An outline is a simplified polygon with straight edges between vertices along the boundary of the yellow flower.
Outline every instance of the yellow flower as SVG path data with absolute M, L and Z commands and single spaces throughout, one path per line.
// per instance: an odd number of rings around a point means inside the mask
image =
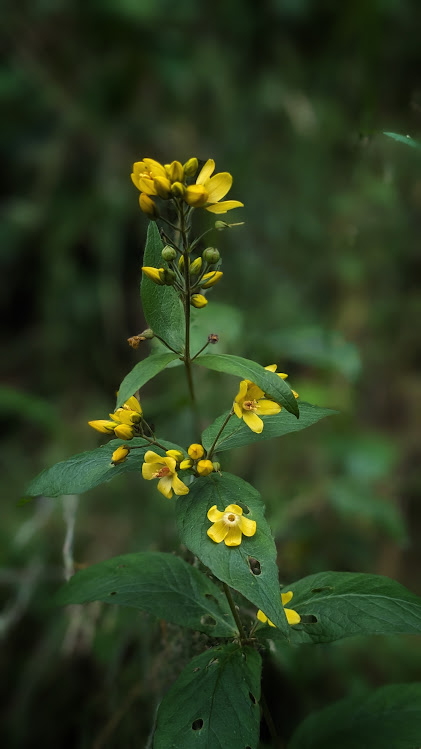
M 141 269 L 145 276 L 158 285 L 164 285 L 164 281 L 162 277 L 164 271 L 163 267 L 158 269 L 153 267 L 144 266 Z
M 202 445 L 197 443 L 194 443 L 189 446 L 188 450 L 188 454 L 193 460 L 197 460 L 201 459 L 204 455 L 204 449 Z
M 153 159 L 145 158 L 141 161 L 133 163 L 133 170 L 131 177 L 134 184 L 140 191 L 148 196 L 158 194 L 153 180 L 158 177 L 167 179 L 166 171 L 163 165 Z
M 103 420 L 94 420 L 87 423 L 93 428 L 98 431 L 102 433 L 109 434 L 114 432 L 115 424 L 113 421 Z
M 145 480 L 159 479 L 158 484 L 158 490 L 167 498 L 172 498 L 173 492 L 177 495 L 184 495 L 188 493 L 189 489 L 178 477 L 176 470 L 176 460 L 172 457 L 163 457 L 151 451 L 147 451 L 144 459 L 145 461 L 142 466 L 142 475 Z
M 207 530 L 207 534 L 216 544 L 225 541 L 226 546 L 237 546 L 241 544 L 243 534 L 249 537 L 253 536 L 256 531 L 256 522 L 247 518 L 243 517 L 243 511 L 241 507 L 235 504 L 230 504 L 225 508 L 224 512 L 218 511 L 216 504 L 210 508 L 207 514 L 208 519 L 214 524 Z
M 206 476 L 213 472 L 213 465 L 211 461 L 209 460 L 200 460 L 197 464 L 196 469 L 199 475 L 202 476 Z
M 223 277 L 223 272 L 219 271 L 211 271 L 205 274 L 204 274 L 200 283 L 200 287 L 206 289 L 211 287 L 217 283 Z
M 126 446 L 127 445 L 122 445 L 115 450 L 112 455 L 111 462 L 115 465 L 122 463 L 125 461 L 131 449 Z
M 202 168 L 196 180 L 196 184 L 187 187 L 184 198 L 189 205 L 196 207 L 204 206 L 206 210 L 215 213 L 224 213 L 234 208 L 244 206 L 241 202 L 233 200 L 220 201 L 229 191 L 232 185 L 232 176 L 228 173 L 221 173 L 211 176 L 215 169 L 215 163 L 213 159 L 209 159 Z
M 292 625 L 300 623 L 301 619 L 300 615 L 296 611 L 292 609 L 284 608 L 288 624 Z M 276 627 L 260 609 L 257 613 L 257 617 L 260 622 L 269 624 L 269 626 Z M 289 590 L 289 592 L 281 594 L 282 604 L 285 608 L 285 605 L 291 600 L 293 596 L 293 592 Z
M 191 305 L 199 309 L 205 307 L 208 303 L 208 301 L 204 295 L 198 294 L 194 294 L 193 296 L 192 294 L 190 301 L 191 301 Z
M 159 216 L 159 212 L 153 200 L 146 193 L 142 192 L 139 197 L 139 205 L 142 211 L 147 215 L 152 218 L 156 218 Z
M 264 398 L 264 393 L 259 387 L 248 380 L 244 380 L 240 382 L 240 388 L 233 405 L 234 412 L 238 418 L 242 418 L 248 427 L 255 433 L 261 433 L 264 425 L 260 415 L 274 415 L 280 412 L 281 406 L 275 402 Z

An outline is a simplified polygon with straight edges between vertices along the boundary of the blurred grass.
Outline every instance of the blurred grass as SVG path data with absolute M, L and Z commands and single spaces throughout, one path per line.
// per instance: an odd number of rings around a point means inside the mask
M 162 160 L 215 157 L 218 169 L 234 174 L 233 196 L 246 204 L 233 220 L 245 220 L 247 226 L 211 237 L 224 256 L 224 282 L 212 291 L 212 301 L 238 308 L 228 331 L 226 311 L 220 312 L 221 349 L 280 366 L 303 399 L 341 410 L 340 415 L 289 438 L 224 455 L 223 468 L 237 473 L 261 490 L 278 544 L 280 573 L 284 582 L 326 568 L 377 572 L 390 575 L 419 593 L 420 481 L 416 425 L 419 421 L 418 337 L 415 323 L 421 312 L 417 285 L 421 167 L 418 152 L 380 135 L 384 131 L 419 134 L 421 99 L 418 77 L 420 5 L 414 0 L 368 0 L 335 6 L 325 0 L 216 3 L 211 7 L 188 0 L 131 0 L 84 3 L 40 0 L 3 6 L 6 63 L 0 78 L 3 101 L 4 212 L 2 226 L 3 287 L 6 357 L 1 392 L 5 497 L 1 535 L 2 625 L 7 648 L 4 653 L 5 743 L 11 747 L 56 743 L 64 747 L 127 747 L 145 743 L 158 699 L 192 653 L 204 645 L 199 638 L 114 608 L 55 611 L 49 601 L 62 576 L 62 548 L 65 531 L 61 501 L 39 500 L 18 508 L 27 480 L 48 464 L 99 443 L 85 422 L 108 414 L 121 379 L 147 350 L 131 351 L 125 339 L 145 327 L 137 295 L 146 225 L 129 178 L 131 163 L 146 154 Z M 376 684 L 415 679 L 421 656 L 414 638 L 380 639 L 281 653 L 281 670 L 267 672 L 279 704 L 288 697 L 284 733 L 305 711 L 339 697 L 360 681 Z M 76 521 L 75 560 L 83 565 L 130 550 L 179 550 L 171 504 L 163 502 L 152 487 L 132 476 L 97 489 L 81 499 Z M 144 388 L 143 405 L 160 435 L 187 445 L 194 438 L 182 370 L 174 367 Z M 235 379 L 197 370 L 204 424 L 228 407 L 236 388 Z M 300 674 L 292 695 L 285 679 Z M 196 226 L 207 228 L 212 219 L 202 216 Z

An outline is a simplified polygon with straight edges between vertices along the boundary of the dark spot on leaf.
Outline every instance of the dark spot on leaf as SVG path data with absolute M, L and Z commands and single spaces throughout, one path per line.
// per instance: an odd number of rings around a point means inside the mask
M 118 568 L 123 568 L 128 566 L 125 564 L 121 564 L 116 567 Z
M 241 502 L 237 502 L 238 506 L 240 506 L 242 509 L 244 514 L 246 514 L 246 515 L 250 513 L 250 509 L 245 503 Z
M 254 695 L 250 692 L 249 693 L 249 697 L 251 701 L 252 701 L 254 705 L 255 703 L 256 705 L 257 701 Z
M 192 724 L 192 730 L 196 731 L 201 729 L 203 726 L 203 720 L 199 718 L 200 719 L 196 719 Z
M 200 618 L 201 624 L 209 626 L 214 626 L 216 625 L 216 621 L 212 616 L 208 615 L 205 615 Z
M 256 559 L 252 557 L 248 557 L 248 561 L 250 569 L 252 573 L 252 574 L 256 576 L 261 574 L 261 567 L 260 562 Z
M 111 596 L 117 595 L 117 592 L 116 591 L 110 592 L 109 596 L 110 595 Z
M 324 591 L 332 591 L 334 587 L 330 586 L 323 586 L 325 587 L 315 588 L 311 589 L 311 593 L 320 593 Z
M 193 669 L 193 673 L 195 673 L 199 671 L 200 671 L 200 667 L 197 667 Z
M 218 605 L 218 602 L 215 596 L 207 593 L 206 595 L 205 593 L 205 598 L 212 601 L 213 602 L 217 605 Z
M 209 661 L 208 666 L 208 667 L 214 664 L 219 662 L 219 658 L 213 658 Z
M 307 624 L 316 623 L 319 621 L 315 615 L 302 615 L 301 618 L 301 623 Z

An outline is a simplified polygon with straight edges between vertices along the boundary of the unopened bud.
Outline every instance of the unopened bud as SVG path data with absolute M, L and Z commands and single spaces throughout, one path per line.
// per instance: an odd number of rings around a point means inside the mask
M 115 426 L 115 422 L 102 419 L 103 420 L 99 420 L 89 421 L 88 424 L 97 431 L 101 433 L 110 434 L 114 432 Z
M 180 182 L 174 182 L 171 187 L 171 192 L 174 197 L 179 198 L 184 198 L 185 193 L 185 189 L 184 185 Z
M 170 180 L 165 177 L 159 176 L 154 178 L 154 185 L 157 193 L 160 198 L 164 199 L 168 199 L 171 194 L 171 184 Z
M 202 445 L 198 443 L 194 443 L 189 446 L 188 450 L 188 454 L 193 460 L 197 460 L 202 458 L 204 455 L 204 449 Z
M 213 466 L 213 470 L 216 472 L 220 472 L 221 468 L 221 466 L 219 462 L 218 461 L 214 461 L 212 464 Z
M 121 439 L 129 440 L 133 438 L 134 434 L 133 428 L 131 426 L 124 424 L 119 424 L 115 427 L 114 432 L 117 437 Z
M 142 211 L 147 215 L 148 215 L 151 220 L 158 218 L 159 212 L 153 200 L 145 193 L 141 193 L 139 197 L 139 204 Z
M 212 247 L 207 247 L 202 254 L 202 256 L 204 261 L 211 265 L 215 264 L 219 261 L 220 257 L 220 253 L 217 249 Z
M 208 341 L 210 344 L 214 344 L 218 343 L 219 339 L 219 337 L 217 334 L 213 334 L 213 333 L 208 335 Z
M 199 309 L 204 307 L 207 305 L 208 301 L 205 296 L 204 296 L 200 294 L 193 294 L 191 298 L 191 305 Z
M 184 256 L 182 255 L 179 259 L 178 264 L 179 269 L 183 272 L 184 270 L 184 264 L 185 266 L 184 260 Z
M 206 476 L 213 472 L 213 465 L 211 461 L 206 459 L 204 460 L 200 460 L 197 464 L 196 469 L 199 475 L 202 476 Z
M 131 449 L 125 445 L 122 445 L 115 450 L 112 455 L 111 462 L 114 466 L 115 465 L 123 463 L 126 459 Z
M 162 272 L 162 278 L 165 285 L 169 286 L 173 286 L 176 278 L 175 272 L 170 269 L 164 268 Z
M 165 165 L 166 173 L 167 171 L 168 176 L 172 183 L 179 182 L 177 183 L 182 183 L 184 178 L 184 170 L 182 164 L 178 161 L 174 161 L 169 165 Z
M 179 466 L 180 470 L 187 470 L 191 468 L 193 464 L 193 460 L 190 458 L 189 458 L 182 461 Z
M 175 459 L 177 463 L 179 463 L 184 460 L 184 454 L 180 451 L 175 449 L 171 449 L 166 451 L 166 455 Z
M 186 189 L 184 198 L 187 204 L 194 207 L 201 207 L 207 202 L 208 198 L 208 193 L 206 189 L 201 185 L 194 184 L 187 187 Z
M 223 274 L 221 271 L 212 271 L 204 275 L 199 285 L 201 288 L 206 289 L 211 287 L 215 285 L 222 278 Z
M 215 229 L 219 230 L 220 231 L 230 228 L 230 225 L 224 221 L 218 220 L 215 222 Z
M 140 335 L 143 337 L 148 340 L 154 338 L 154 333 L 152 329 L 148 328 L 147 327 Z
M 186 176 L 190 177 L 195 175 L 197 171 L 198 167 L 198 159 L 195 157 L 191 157 L 184 165 L 184 172 Z
M 163 248 L 162 253 L 162 257 L 165 261 L 170 262 L 174 260 L 177 256 L 177 254 L 176 250 L 172 247 L 168 245 Z
M 202 265 L 202 258 L 198 256 L 190 265 L 190 273 L 194 275 L 196 275 L 200 272 Z
M 164 270 L 163 268 L 157 269 L 158 268 L 144 266 L 141 271 L 153 282 L 158 285 L 164 285 L 163 274 Z

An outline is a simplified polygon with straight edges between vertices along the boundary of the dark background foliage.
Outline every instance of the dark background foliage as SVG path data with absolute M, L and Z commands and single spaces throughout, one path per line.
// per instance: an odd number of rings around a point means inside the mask
M 322 0 L 277 0 L 200 3 L 189 0 L 109 0 L 88 2 L 37 0 L 3 5 L 5 64 L 2 74 L 5 213 L 2 244 L 7 356 L 2 390 L 5 493 L 1 534 L 1 618 L 5 740 L 7 746 L 132 747 L 146 743 L 158 701 L 190 656 L 204 648 L 207 639 L 134 613 L 94 604 L 62 611 L 51 607 L 52 596 L 63 578 L 62 548 L 73 510 L 72 500 L 41 500 L 18 506 L 26 481 L 48 464 L 99 444 L 98 435 L 87 427 L 88 419 L 106 417 L 122 377 L 148 350 L 131 351 L 125 339 L 144 328 L 138 293 L 142 252 L 147 225 L 129 177 L 132 162 L 147 154 L 160 160 L 214 157 L 218 169 L 235 175 L 231 197 L 244 201 L 245 209 L 228 214 L 229 220 L 245 220 L 247 226 L 211 237 L 224 256 L 224 281 L 212 292 L 209 315 L 218 302 L 236 309 L 219 309 L 220 348 L 268 364 L 276 361 L 304 400 L 341 410 L 341 415 L 290 437 L 224 454 L 223 467 L 250 481 L 262 492 L 279 550 L 280 577 L 285 583 L 323 569 L 367 571 L 390 575 L 421 595 L 419 579 L 421 520 L 417 498 L 420 482 L 416 424 L 420 411 L 416 327 L 421 311 L 417 286 L 421 194 L 420 153 L 386 138 L 382 132 L 420 133 L 419 42 L 420 5 L 416 0 L 361 0 L 338 4 Z M 265 667 L 264 686 L 284 739 L 307 712 L 345 695 L 358 686 L 415 680 L 421 664 L 420 641 L 410 638 L 353 639 L 330 646 L 283 650 Z M 177 541 L 172 504 L 132 473 L 82 497 L 77 507 L 74 556 L 81 566 L 128 551 L 158 549 L 186 554 Z M 170 369 L 144 389 L 142 402 L 159 435 L 185 445 L 194 439 L 182 369 Z M 228 407 L 238 384 L 230 378 L 200 369 L 196 376 L 204 425 Z M 197 218 L 197 229 L 210 226 L 209 214 Z

